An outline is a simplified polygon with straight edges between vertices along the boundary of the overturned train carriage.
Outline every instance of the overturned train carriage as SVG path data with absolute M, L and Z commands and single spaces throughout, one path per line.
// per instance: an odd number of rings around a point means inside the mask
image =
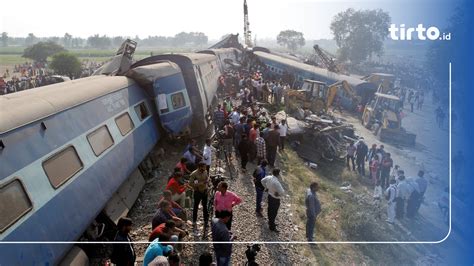
M 151 64 L 165 60 L 170 61 L 178 65 L 181 71 L 189 98 L 192 112 L 191 132 L 191 136 L 198 136 L 205 133 L 211 121 L 211 115 L 212 109 L 217 103 L 217 97 L 218 79 L 221 74 L 219 67 L 219 62 L 217 57 L 213 55 L 190 53 L 184 53 L 180 54 L 166 54 L 149 57 L 135 63 L 132 68 Z M 159 106 L 157 108 L 163 108 Z
M 204 134 L 210 122 L 210 112 L 217 101 L 216 96 L 218 78 L 221 74 L 216 56 L 205 54 L 174 54 L 151 57 L 137 62 L 126 72 L 126 76 L 94 76 L 6 95 L 0 97 L 0 226 L 0 241 L 74 241 L 80 238 L 94 220 L 105 215 L 109 221 L 115 222 L 131 208 L 144 184 L 144 180 L 137 168 L 149 155 L 164 133 L 173 135 L 190 134 L 195 136 Z M 0 251 L 0 265 L 17 265 L 58 264 L 67 253 L 69 259 L 71 244 L 59 245 L 26 245 L 20 250 L 14 245 L 4 245 Z M 82 251 L 71 257 L 80 257 Z
M 375 84 L 354 77 L 336 73 L 320 68 L 300 62 L 274 54 L 268 52 L 259 48 L 258 50 L 253 52 L 255 59 L 266 66 L 266 72 L 265 74 L 271 78 L 286 78 L 289 83 L 295 87 L 299 87 L 305 79 L 309 79 L 324 82 L 328 85 L 330 85 L 339 81 L 347 81 L 352 87 L 357 95 L 361 97 L 361 104 L 364 105 L 371 100 L 377 89 Z M 341 99 L 341 104 L 348 109 L 353 109 L 355 107 L 351 96 L 346 94 L 341 90 L 338 94 Z
M 0 97 L 0 209 L 2 213 L 0 220 L 0 241 L 73 241 L 79 238 L 89 225 L 104 209 L 108 210 L 113 221 L 131 207 L 143 185 L 143 179 L 136 169 L 160 138 L 159 126 L 156 122 L 157 115 L 147 94 L 131 78 L 95 76 L 29 90 Z M 67 244 L 61 245 L 39 245 L 23 245 L 21 249 L 14 245 L 3 245 L 0 251 L 0 265 L 34 265 L 57 264 L 72 245 Z M 119 205 L 107 208 L 109 199 L 119 197 Z
M 125 75 L 136 81 L 147 93 L 153 102 L 160 119 L 161 125 L 168 134 L 173 137 L 189 135 L 191 131 L 192 112 L 190 100 L 188 94 L 181 70 L 178 65 L 169 61 L 158 61 L 147 64 L 137 64 L 138 66 L 131 68 Z
M 214 55 L 217 57 L 219 66 L 222 73 L 227 70 L 232 68 L 236 68 L 240 67 L 240 62 L 242 57 L 242 53 L 239 49 L 233 48 L 222 48 L 218 49 L 208 49 L 197 52 L 200 53 Z

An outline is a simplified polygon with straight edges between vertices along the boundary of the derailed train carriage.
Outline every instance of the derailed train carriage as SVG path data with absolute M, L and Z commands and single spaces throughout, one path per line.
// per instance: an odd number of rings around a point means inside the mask
M 324 82 L 328 85 L 330 85 L 340 81 L 346 81 L 350 85 L 351 85 L 354 91 L 361 99 L 361 104 L 364 105 L 372 99 L 377 89 L 376 85 L 370 82 L 353 77 L 332 72 L 328 70 L 310 65 L 275 54 L 264 48 L 257 48 L 253 50 L 254 59 L 266 67 L 266 76 L 285 79 L 293 85 L 293 87 L 299 87 L 305 79 L 315 80 Z M 341 90 L 337 92 L 341 100 L 341 104 L 347 109 L 352 110 L 355 108 L 356 103 L 353 102 L 353 98 L 343 90 Z
M 0 96 L 0 222 L 0 241 L 74 241 L 80 238 L 98 216 L 105 217 L 114 223 L 132 207 L 145 182 L 137 168 L 164 135 L 179 136 L 191 133 L 195 135 L 203 134 L 209 125 L 211 111 L 217 100 L 216 95 L 218 78 L 221 74 L 219 58 L 214 55 L 190 53 L 153 56 L 137 62 L 126 72 L 126 76 L 94 76 L 12 94 Z M 28 244 L 19 249 L 17 245 L 2 245 L 0 252 L 0 265 L 58 264 L 67 253 L 67 263 L 78 260 L 88 261 L 85 253 L 76 247 L 70 252 L 71 244 Z

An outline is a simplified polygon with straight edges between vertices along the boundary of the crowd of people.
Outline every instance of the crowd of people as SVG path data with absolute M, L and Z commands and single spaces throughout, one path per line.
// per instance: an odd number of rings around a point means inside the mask
M 67 77 L 55 75 L 54 71 L 49 68 L 48 63 L 34 62 L 35 63 L 26 62 L 22 64 L 14 65 L 12 74 L 8 67 L 0 78 L 0 95 L 7 94 L 39 87 L 61 82 L 71 79 Z M 93 61 L 85 60 L 81 62 L 82 73 L 80 77 L 86 77 L 92 75 L 93 72 L 103 64 Z
M 368 177 L 374 187 L 374 199 L 378 206 L 384 194 L 387 201 L 387 222 L 392 224 L 395 222 L 395 218 L 402 219 L 406 216 L 408 218 L 414 218 L 423 201 L 423 197 L 429 183 L 424 176 L 424 171 L 419 170 L 417 178 L 406 178 L 404 171 L 399 165 L 395 165 L 390 153 L 385 151 L 384 145 L 377 146 L 377 144 L 373 144 L 370 150 L 362 137 L 356 142 L 350 142 L 347 147 L 347 157 L 346 162 L 348 170 L 357 171 L 361 177 L 366 177 L 365 166 L 367 162 L 369 168 Z
M 198 148 L 197 141 L 190 139 L 174 169 L 169 179 L 151 223 L 152 227 L 149 238 L 150 244 L 145 253 L 144 265 L 179 265 L 180 241 L 188 237 L 190 230 L 197 236 L 201 227 L 203 236 L 211 229 L 216 265 L 229 265 L 232 254 L 232 243 L 238 236 L 232 233 L 232 224 L 234 217 L 234 209 L 246 201 L 231 189 L 233 184 L 224 180 L 214 169 L 218 169 L 220 159 L 216 154 L 217 149 L 223 150 L 229 158 L 235 158 L 239 161 L 242 175 L 252 177 L 255 191 L 255 214 L 258 219 L 264 219 L 262 203 L 266 196 L 268 229 L 278 235 L 279 229 L 276 221 L 282 198 L 286 193 L 281 182 L 281 170 L 277 167 L 276 159 L 278 151 L 284 152 L 287 133 L 289 129 L 285 119 L 279 121 L 268 113 L 259 102 L 280 104 L 287 85 L 280 82 L 265 81 L 259 72 L 250 74 L 238 77 L 238 84 L 227 85 L 238 88 L 241 105 L 237 106 L 230 96 L 225 96 L 214 111 L 213 116 L 214 127 L 219 144 L 217 148 L 213 144 L 216 140 L 206 139 L 202 149 Z M 362 138 L 347 145 L 347 154 L 346 163 L 349 170 L 358 172 L 361 177 L 369 179 L 374 188 L 374 199 L 378 207 L 384 198 L 387 202 L 387 222 L 393 224 L 396 219 L 413 218 L 419 209 L 428 185 L 423 171 L 419 171 L 418 176 L 414 178 L 406 178 L 403 169 L 394 163 L 390 153 L 385 151 L 384 145 L 373 144 L 370 149 Z M 306 239 L 310 242 L 314 241 L 316 219 L 321 210 L 321 204 L 317 195 L 319 187 L 318 182 L 312 182 L 306 192 L 305 196 L 306 216 Z M 406 96 L 417 103 L 417 108 L 422 109 L 424 93 L 406 91 Z M 199 265 L 209 265 L 214 262 L 211 254 L 205 253 L 200 257 L 207 262 Z M 257 166 L 250 175 L 247 168 L 249 161 Z M 184 205 L 190 208 L 192 222 L 188 222 L 187 210 Z M 127 239 L 122 235 L 118 234 L 116 239 Z M 200 209 L 202 210 L 202 218 L 198 220 Z M 134 259 L 134 254 L 129 254 L 130 260 Z M 366 176 L 366 163 L 369 170 Z M 225 86 L 225 80 L 221 82 Z
M 211 229 L 214 251 L 217 265 L 229 265 L 232 252 L 232 241 L 238 238 L 232 232 L 233 210 L 245 200 L 231 190 L 231 184 L 211 170 L 218 168 L 219 160 L 212 140 L 208 138 L 203 144 L 203 148 L 199 149 L 196 140 L 190 139 L 174 169 L 169 179 L 155 213 L 151 222 L 152 226 L 149 238 L 150 244 L 145 253 L 143 265 L 156 265 L 167 258 L 169 265 L 175 265 L 170 260 L 179 261 L 180 241 L 189 235 L 188 230 L 197 236 L 201 227 L 203 236 Z M 260 74 L 256 72 L 240 80 L 238 85 L 241 92 L 240 99 L 242 104 L 236 107 L 230 97 L 225 97 L 222 103 L 219 103 L 213 114 L 217 142 L 222 143 L 221 149 L 231 158 L 239 158 L 242 176 L 249 176 L 253 180 L 256 200 L 255 215 L 260 219 L 264 218 L 262 204 L 265 194 L 267 199 L 267 209 L 268 229 L 275 233 L 280 233 L 276 221 L 282 198 L 286 193 L 281 183 L 281 171 L 276 166 L 277 150 L 284 151 L 288 126 L 284 118 L 277 122 L 276 117 L 269 115 L 255 100 L 280 103 L 285 84 L 277 82 L 264 82 Z M 306 194 L 306 203 L 308 211 L 307 240 L 313 241 L 314 230 L 316 217 L 321 210 L 319 201 L 316 195 L 318 184 L 312 183 Z M 191 223 L 187 223 L 186 204 L 191 208 Z M 252 162 L 257 166 L 251 174 L 247 169 L 248 162 Z M 125 233 L 117 234 L 116 241 L 126 240 Z M 133 253 L 120 252 L 128 255 L 128 261 L 135 261 Z M 213 261 L 209 254 L 203 254 L 209 263 Z M 200 210 L 202 210 L 202 220 L 198 219 Z M 192 204 L 188 203 L 192 197 Z

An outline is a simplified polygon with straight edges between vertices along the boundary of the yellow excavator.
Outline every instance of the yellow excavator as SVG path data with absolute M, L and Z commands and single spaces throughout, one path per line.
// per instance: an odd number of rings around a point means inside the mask
M 305 79 L 303 83 L 302 88 L 297 90 L 287 90 L 285 98 L 286 110 L 291 113 L 295 111 L 299 108 L 311 110 L 314 113 L 318 113 L 326 108 L 325 100 L 327 96 L 328 87 L 327 87 L 326 83 L 309 79 Z
M 361 101 L 361 97 L 356 95 L 356 94 L 351 86 L 347 81 L 343 80 L 335 83 L 329 86 L 328 91 L 328 93 L 326 101 L 326 108 L 329 109 L 329 108 L 333 103 L 339 90 L 342 90 L 342 93 L 338 96 L 344 98 L 348 101 L 352 103 L 353 106 L 357 106 Z
M 396 78 L 393 74 L 381 73 L 371 73 L 371 74 L 362 78 L 362 79 L 379 86 L 379 88 L 377 92 L 383 93 L 387 93 L 392 90 L 394 89 L 395 85 Z
M 397 96 L 376 92 L 374 100 L 365 106 L 362 118 L 362 124 L 367 128 L 372 129 L 374 133 L 378 136 L 381 141 L 410 146 L 414 146 L 416 141 L 416 135 L 408 132 L 402 127 L 401 109 L 402 110 L 401 100 Z
M 305 79 L 301 89 L 297 90 L 288 90 L 285 99 L 287 112 L 294 112 L 299 108 L 311 110 L 313 113 L 317 113 L 328 110 L 333 103 L 337 95 L 351 102 L 355 106 L 361 101 L 360 97 L 355 94 L 351 86 L 345 81 L 340 81 L 328 86 L 323 82 L 307 79 Z M 343 91 L 342 93 L 338 94 L 339 89 Z

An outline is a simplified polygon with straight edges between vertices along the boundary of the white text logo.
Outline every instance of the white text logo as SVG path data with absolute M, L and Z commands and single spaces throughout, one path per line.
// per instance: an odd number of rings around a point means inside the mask
M 426 28 L 422 24 L 418 24 L 417 28 L 412 27 L 406 28 L 404 24 L 400 24 L 399 28 L 395 24 L 391 24 L 390 28 L 388 29 L 390 33 L 390 38 L 393 40 L 412 40 L 413 36 L 416 35 L 418 40 L 451 40 L 451 33 L 441 33 L 437 27 L 433 26 Z M 416 34 L 413 33 L 416 32 Z

